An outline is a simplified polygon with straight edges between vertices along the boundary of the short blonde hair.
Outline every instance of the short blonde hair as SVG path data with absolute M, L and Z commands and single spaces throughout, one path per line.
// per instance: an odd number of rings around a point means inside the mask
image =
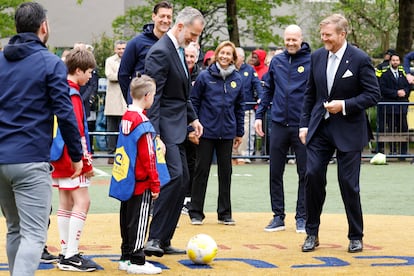
M 235 45 L 230 41 L 224 41 L 220 43 L 215 50 L 214 59 L 215 62 L 218 58 L 218 54 L 222 48 L 227 47 L 225 46 L 230 46 L 232 48 L 233 54 L 233 64 L 237 63 L 237 60 L 238 58 Z
M 156 89 L 156 85 L 155 80 L 150 77 L 147 75 L 142 75 L 139 73 L 137 73 L 137 76 L 131 80 L 130 87 L 130 94 L 133 99 L 137 99 L 137 100 L 141 99 L 146 95 L 151 92 L 152 92 Z
M 333 24 L 336 25 L 336 30 L 338 33 L 344 31 L 347 35 L 349 30 L 349 25 L 347 20 L 343 15 L 339 14 L 332 14 L 321 21 L 319 25 L 321 27 L 329 24 Z

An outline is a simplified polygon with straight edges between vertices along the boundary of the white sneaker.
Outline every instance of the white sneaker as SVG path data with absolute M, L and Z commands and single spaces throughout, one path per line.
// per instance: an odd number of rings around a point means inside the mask
M 143 265 L 130 264 L 127 269 L 127 273 L 130 274 L 160 274 L 162 271 L 162 269 L 158 267 L 157 267 L 152 264 L 148 262 L 144 262 L 146 263 Z
M 127 271 L 129 264 L 130 266 L 130 261 L 128 260 L 124 260 L 126 261 L 119 261 L 118 264 L 118 270 L 125 271 Z

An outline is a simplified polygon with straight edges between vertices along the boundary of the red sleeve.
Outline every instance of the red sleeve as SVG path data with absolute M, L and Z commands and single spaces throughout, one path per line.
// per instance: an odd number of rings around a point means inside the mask
M 85 131 L 84 120 L 84 112 L 83 103 L 81 97 L 78 95 L 72 95 L 71 98 L 73 106 L 73 108 L 77 123 L 81 138 L 82 146 L 82 147 L 84 154 L 82 158 L 83 163 L 83 167 L 82 172 L 88 172 L 92 170 L 93 170 L 92 164 L 91 161 L 91 155 L 88 151 L 88 149 L 86 143 Z
M 77 122 L 81 137 L 85 136 L 84 124 L 83 123 L 84 118 L 83 111 L 83 105 L 81 99 L 82 98 L 78 95 L 72 95 L 71 98 L 73 106 L 73 108 Z
M 137 147 L 138 147 L 138 154 L 136 162 L 136 178 L 138 182 L 141 181 L 147 182 L 145 183 L 150 186 L 151 191 L 157 193 L 160 191 L 160 184 L 156 167 L 156 155 L 154 147 L 154 143 L 152 137 L 150 133 L 146 133 L 139 139 Z

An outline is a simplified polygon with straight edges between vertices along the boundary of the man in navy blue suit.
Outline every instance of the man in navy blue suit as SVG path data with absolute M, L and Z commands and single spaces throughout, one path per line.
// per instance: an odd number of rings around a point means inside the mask
M 203 128 L 199 121 L 189 98 L 189 94 L 191 87 L 191 80 L 184 56 L 184 48 L 192 42 L 197 42 L 203 30 L 205 24 L 204 17 L 197 9 L 187 7 L 178 13 L 173 27 L 152 46 L 147 54 L 145 62 L 145 73 L 153 78 L 156 82 L 157 89 L 153 105 L 147 114 L 157 133 L 157 142 L 166 152 L 165 158 L 171 178 L 169 183 L 161 187 L 159 198 L 155 201 L 153 215 L 150 227 L 148 241 L 144 249 L 145 255 L 161 257 L 165 254 L 186 254 L 185 250 L 178 249 L 171 246 L 171 242 L 181 211 L 185 195 L 186 187 L 189 177 L 184 143 L 187 135 L 187 126 L 190 125 L 194 128 L 196 137 L 202 136 Z
M 368 140 L 368 133 L 365 109 L 376 104 L 380 97 L 380 91 L 374 68 L 368 55 L 359 49 L 347 43 L 348 22 L 341 14 L 334 14 L 320 22 L 320 33 L 324 46 L 313 53 L 311 57 L 311 66 L 309 79 L 306 91 L 300 125 L 299 137 L 306 146 L 307 150 L 307 167 L 305 185 L 307 222 L 306 229 L 307 236 L 302 248 L 303 252 L 313 251 L 319 244 L 318 236 L 320 223 L 320 218 L 326 194 L 326 178 L 327 166 L 335 150 L 338 164 L 338 180 L 348 222 L 348 237 L 350 241 L 348 249 L 350 253 L 361 252 L 363 248 L 363 221 L 359 185 L 361 153 Z

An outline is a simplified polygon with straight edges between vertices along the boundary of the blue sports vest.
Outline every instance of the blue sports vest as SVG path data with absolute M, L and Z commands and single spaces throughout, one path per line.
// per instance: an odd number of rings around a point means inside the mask
M 50 152 L 50 160 L 52 161 L 56 161 L 60 159 L 63 153 L 64 145 L 64 141 L 59 128 L 58 126 L 56 114 L 54 116 L 53 138 Z M 88 152 L 91 152 L 91 148 L 89 139 L 88 128 L 87 122 L 86 115 L 83 107 L 84 121 L 83 119 L 85 137 L 87 145 Z M 70 96 L 75 95 L 79 95 L 77 96 L 81 97 L 80 92 L 75 89 L 71 87 L 70 90 Z
M 155 131 L 152 125 L 149 121 L 146 121 L 137 126 L 129 135 L 124 135 L 120 126 L 120 128 L 115 155 L 109 192 L 109 196 L 117 199 L 123 201 L 130 199 L 134 193 L 136 180 L 135 177 L 135 161 L 138 153 L 137 150 L 137 143 L 141 136 L 147 133 L 151 133 L 152 136 L 155 137 Z M 155 147 L 156 149 L 157 169 L 161 186 L 166 184 L 170 181 L 170 177 L 164 156 L 159 147 Z

